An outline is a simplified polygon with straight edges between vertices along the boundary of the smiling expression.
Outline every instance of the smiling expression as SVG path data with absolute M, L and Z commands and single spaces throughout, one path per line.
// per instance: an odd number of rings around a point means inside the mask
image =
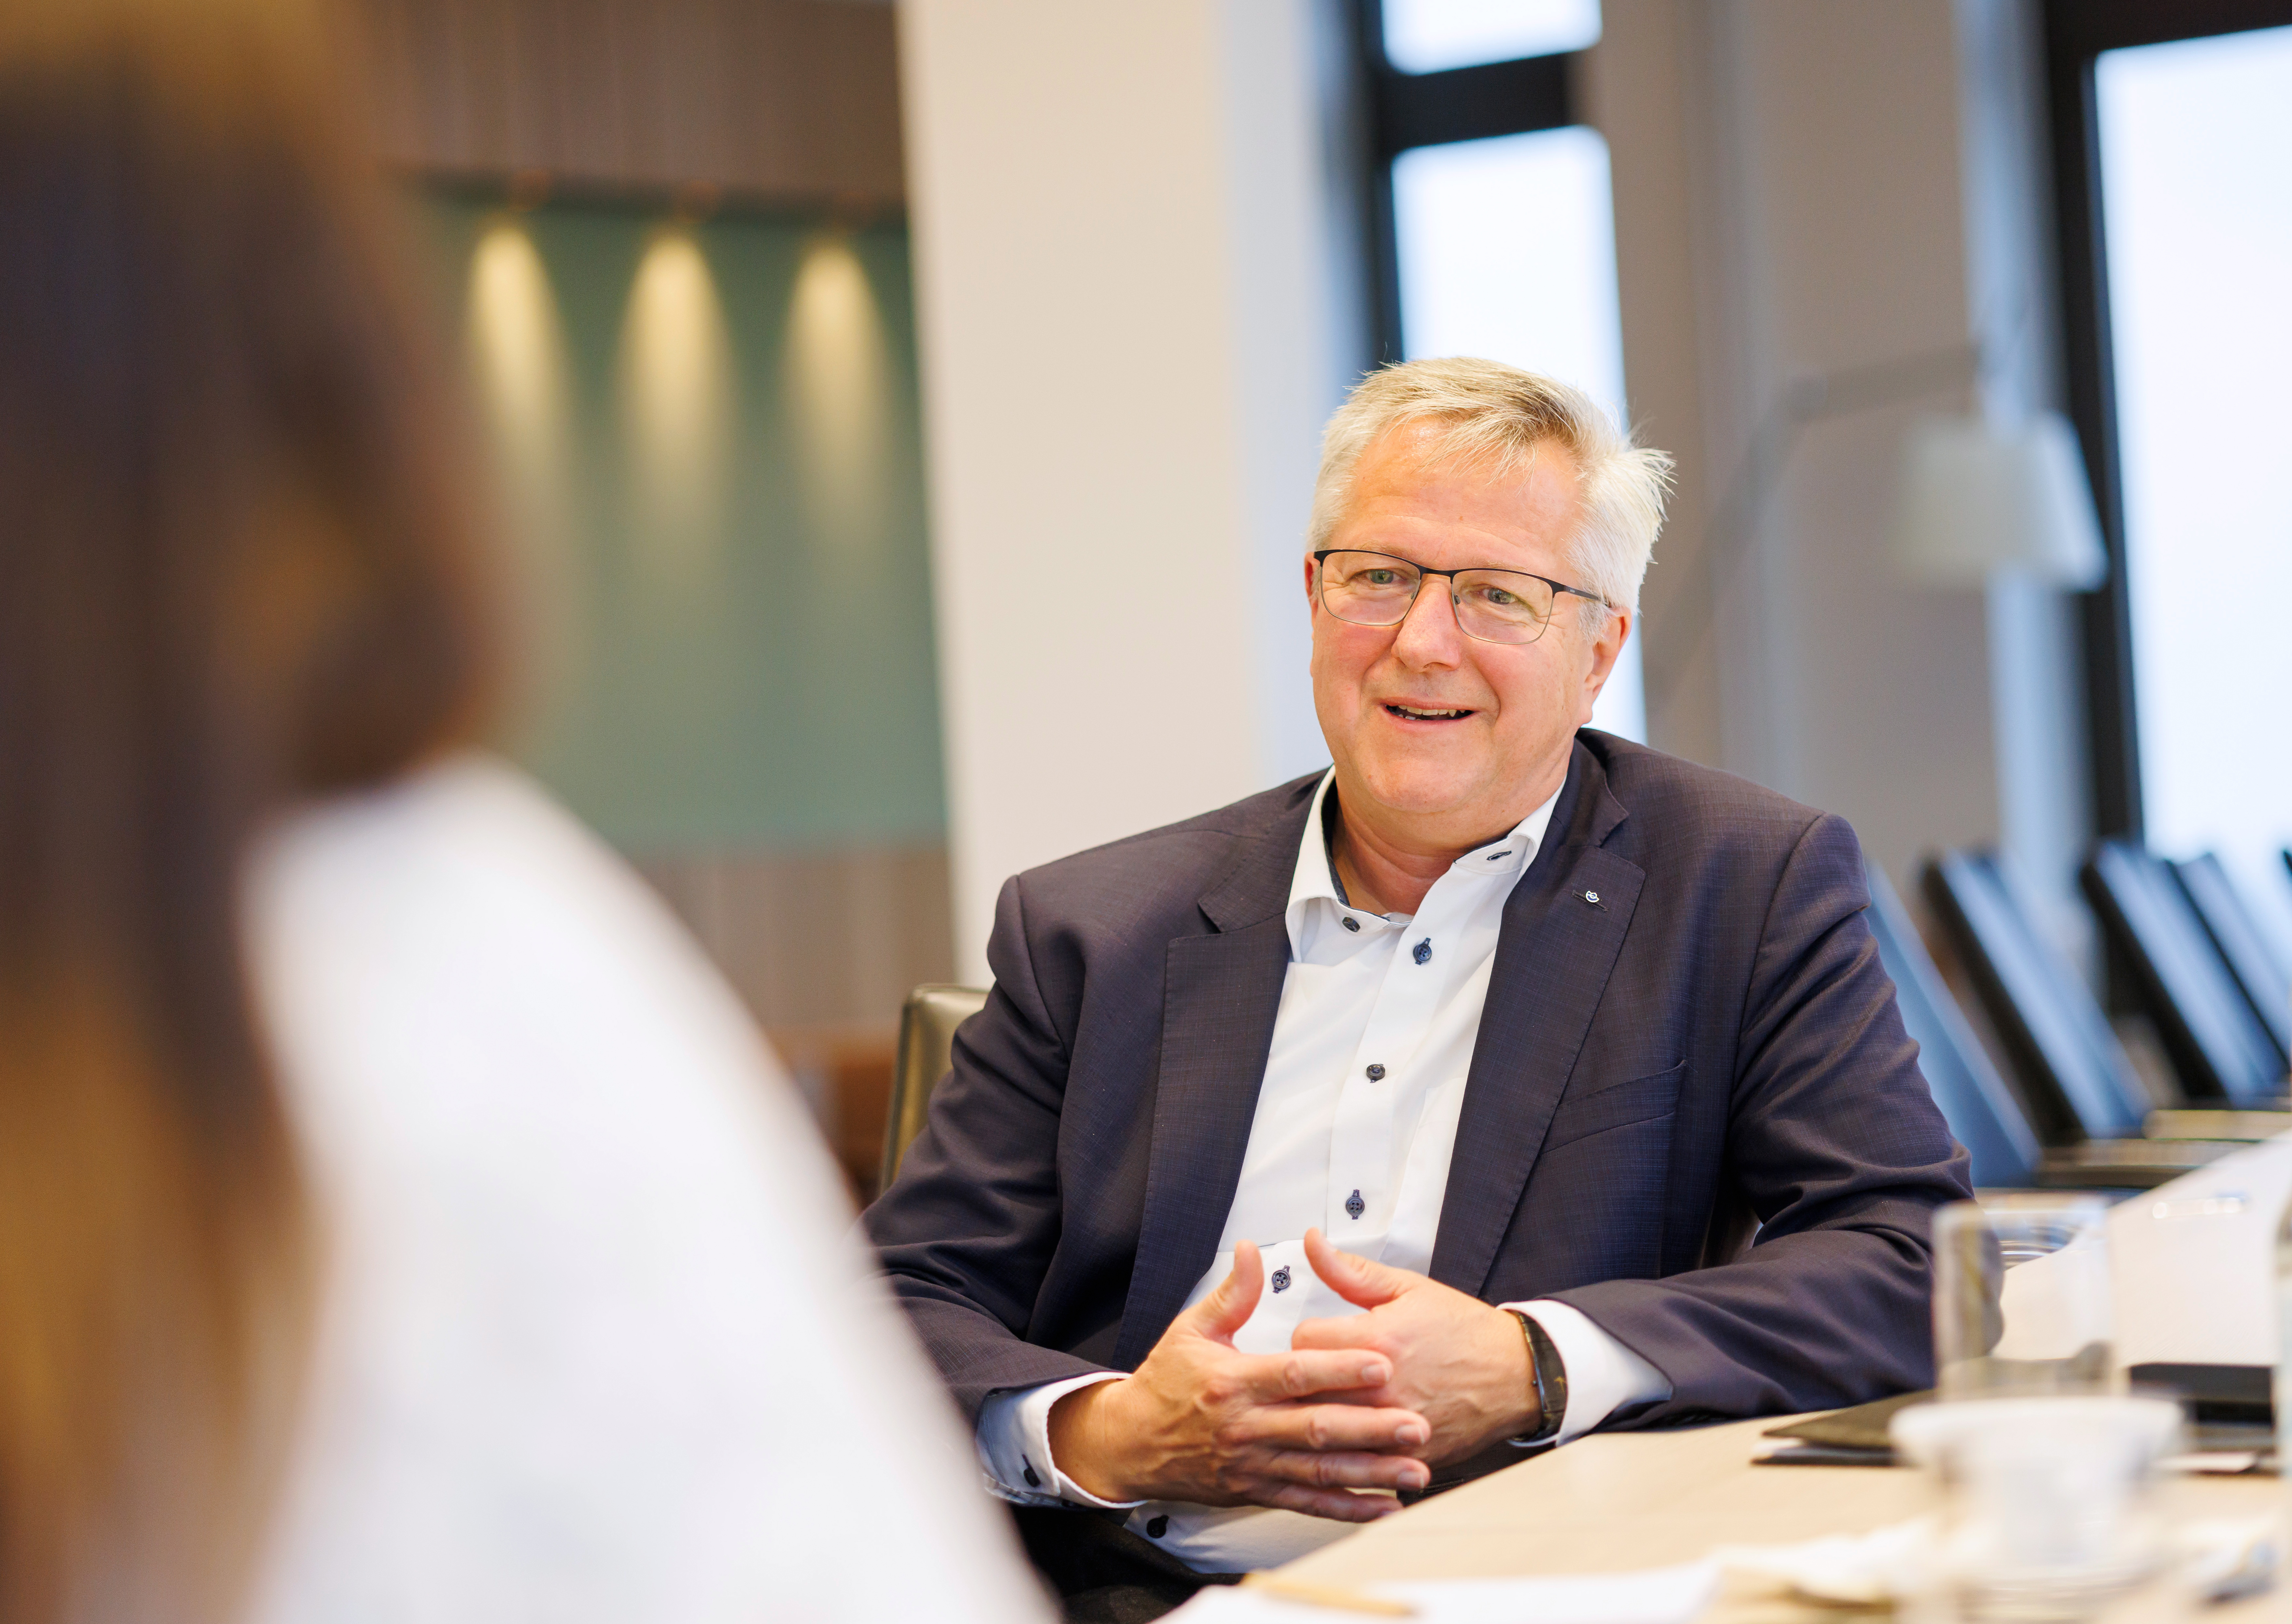
M 1317 714 L 1338 772 L 1338 790 L 1348 818 L 1366 814 L 1414 847 L 1460 851 L 1506 831 L 1560 787 L 1575 730 L 1585 723 L 1628 632 L 1628 613 L 1609 613 L 1597 634 L 1586 632 L 1574 598 L 1563 596 L 1547 629 L 1531 644 L 1495 644 L 1466 637 L 1458 627 L 1445 579 L 1429 577 L 1400 626 L 1372 628 L 1337 621 L 1319 605 L 1310 557 L 1304 580 L 1312 605 L 1312 683 Z M 1432 569 L 1502 568 L 1585 586 L 1566 545 L 1582 518 L 1575 459 L 1558 441 L 1543 441 L 1525 465 L 1499 480 L 1479 469 L 1442 465 L 1424 455 L 1423 426 L 1400 425 L 1370 446 L 1356 466 L 1348 509 L 1321 546 L 1391 553 Z

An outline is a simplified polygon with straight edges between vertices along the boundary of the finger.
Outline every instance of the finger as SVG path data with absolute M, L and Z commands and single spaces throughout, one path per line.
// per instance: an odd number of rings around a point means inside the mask
M 1380 1353 L 1338 1351 L 1292 1350 L 1289 1353 L 1246 1356 L 1237 1371 L 1245 1394 L 1263 1403 L 1310 1397 L 1315 1394 L 1380 1387 L 1392 1379 L 1392 1367 L 1389 1359 Z
M 1339 1250 L 1317 1229 L 1309 1229 L 1304 1238 L 1305 1256 L 1318 1276 L 1346 1301 L 1364 1309 L 1373 1309 L 1394 1299 L 1422 1277 Z
M 1193 1329 L 1208 1337 L 1229 1344 L 1254 1312 L 1263 1290 L 1263 1273 L 1261 1256 L 1254 1243 L 1244 1240 L 1236 1246 L 1233 1265 L 1228 1275 L 1190 1312 Z
M 1320 1452 L 1392 1452 L 1420 1449 L 1431 1441 L 1431 1428 L 1425 1418 L 1409 1410 L 1331 1403 L 1311 1405 L 1272 1405 L 1261 1407 L 1229 1422 L 1220 1434 L 1221 1442 Z
M 1323 1318 L 1303 1321 L 1293 1330 L 1292 1348 L 1304 1350 L 1377 1349 L 1387 1328 L 1369 1314 L 1352 1314 L 1338 1318 Z
M 1317 1490 L 1336 1489 L 1398 1491 L 1423 1489 L 1430 1482 L 1430 1466 L 1414 1457 L 1359 1452 L 1321 1452 L 1308 1450 L 1275 1450 L 1250 1455 L 1244 1465 L 1252 1476 L 1291 1482 Z
M 1340 1522 L 1359 1523 L 1375 1521 L 1402 1509 L 1398 1501 L 1385 1495 L 1355 1493 L 1342 1490 L 1319 1490 L 1292 1483 L 1271 1480 L 1249 1486 L 1245 1491 L 1251 1502 Z

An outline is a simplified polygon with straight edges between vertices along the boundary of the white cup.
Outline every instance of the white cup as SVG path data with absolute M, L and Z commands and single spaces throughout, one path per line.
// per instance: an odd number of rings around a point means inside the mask
M 1927 1591 L 1917 1611 L 1929 1618 L 1973 1624 L 2059 1624 L 2086 1618 L 2158 1571 L 2166 1544 L 2152 1491 L 2157 1462 L 2180 1446 L 2182 1411 L 2169 1400 L 2123 1396 L 2045 1396 L 1948 1402 L 1905 1409 L 1892 1422 L 1893 1441 L 1902 1458 L 1935 1474 L 1943 1492 L 1942 1514 Z

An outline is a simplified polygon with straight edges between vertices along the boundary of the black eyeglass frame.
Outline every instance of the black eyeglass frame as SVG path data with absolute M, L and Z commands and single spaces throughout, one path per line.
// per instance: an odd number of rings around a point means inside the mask
M 1434 570 L 1400 555 L 1356 547 L 1321 549 L 1310 554 L 1316 565 L 1315 596 L 1324 610 L 1344 624 L 1377 626 L 1380 623 L 1353 621 L 1337 615 L 1325 602 L 1325 560 L 1341 552 L 1390 559 L 1418 571 L 1418 580 L 1400 617 L 1382 626 L 1396 626 L 1402 624 L 1412 610 L 1426 578 L 1438 576 L 1449 578 L 1452 608 L 1457 607 L 1454 578 L 1465 573 L 1520 576 L 1539 581 L 1555 591 L 1594 602 L 1613 612 L 1620 612 L 1616 604 L 1595 593 L 1528 571 L 1495 567 L 1473 566 L 1457 570 Z M 1464 627 L 1460 614 L 1457 627 L 1466 636 L 1497 646 L 1523 647 L 1540 639 L 1543 630 L 1540 626 L 1536 636 L 1516 644 L 1478 636 Z

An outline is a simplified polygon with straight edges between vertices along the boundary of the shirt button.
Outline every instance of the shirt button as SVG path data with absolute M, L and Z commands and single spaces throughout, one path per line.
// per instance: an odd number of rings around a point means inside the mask
M 1432 955 L 1432 945 L 1428 938 L 1416 944 L 1412 950 L 1412 956 L 1416 963 L 1421 966 L 1428 962 Z
M 1346 916 L 1342 920 L 1343 925 L 1348 932 L 1358 933 L 1361 928 L 1357 919 L 1351 916 Z
M 1382 1080 L 1386 1072 L 1386 1068 L 1381 1063 L 1372 1063 L 1366 1068 L 1366 1074 L 1369 1080 L 1374 1081 Z
M 1150 1538 L 1157 1539 L 1163 1538 L 1166 1531 L 1168 1524 L 1168 1518 L 1166 1515 L 1158 1515 L 1150 1520 L 1146 1525 L 1146 1532 Z
M 1352 1192 L 1344 1204 L 1345 1209 L 1349 1216 L 1356 1220 L 1360 1218 L 1365 1210 L 1365 1203 L 1360 1191 L 1357 1189 Z
M 1036 1470 L 1026 1458 L 1022 1457 L 1023 1477 L 1029 1488 L 1037 1488 L 1041 1487 L 1040 1479 Z

